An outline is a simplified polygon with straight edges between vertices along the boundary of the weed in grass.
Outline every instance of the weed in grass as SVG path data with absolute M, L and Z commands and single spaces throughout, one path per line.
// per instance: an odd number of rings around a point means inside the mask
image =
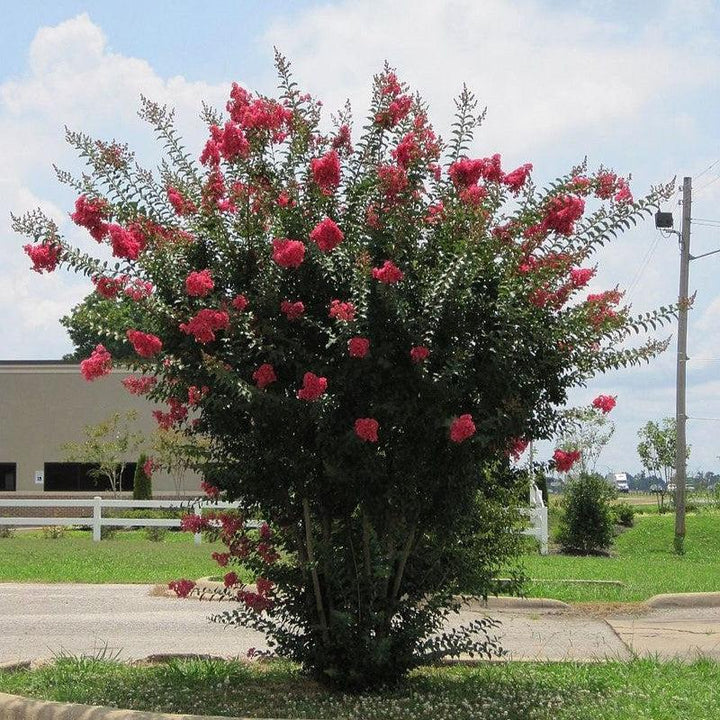
M 46 526 L 42 528 L 42 535 L 44 539 L 52 539 L 54 540 L 64 538 L 66 535 L 66 528 L 62 526 Z
M 150 526 L 145 529 L 145 536 L 149 541 L 154 542 L 162 542 L 167 534 L 168 531 L 167 528 L 158 526 Z
M 513 720 L 645 720 L 708 720 L 717 706 L 717 688 L 720 684 L 720 664 L 702 660 L 691 664 L 645 660 L 581 664 L 571 663 L 497 663 L 419 668 L 398 684 L 369 693 L 350 694 L 330 691 L 302 674 L 298 666 L 282 661 L 258 664 L 213 660 L 173 660 L 165 664 L 128 666 L 101 658 L 61 658 L 49 666 L 0 676 L 0 691 L 68 701 L 161 712 L 343 720 L 469 720 L 483 717 Z
M 0 526 L 0 539 L 11 538 L 15 536 L 16 532 L 14 528 L 9 526 L 4 526 Z

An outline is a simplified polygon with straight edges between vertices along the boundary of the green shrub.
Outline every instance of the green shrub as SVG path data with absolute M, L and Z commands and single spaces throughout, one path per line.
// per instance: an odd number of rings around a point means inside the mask
M 632 505 L 623 501 L 614 506 L 613 509 L 616 524 L 626 527 L 632 527 L 634 524 L 634 518 L 635 510 Z
M 11 538 L 15 536 L 15 529 L 12 527 L 2 525 L 4 526 L 0 526 L 0 539 L 5 538 Z
M 616 495 L 616 491 L 598 474 L 585 474 L 567 484 L 562 502 L 563 513 L 560 523 L 557 538 L 564 552 L 586 554 L 593 554 L 607 551 L 611 546 L 614 534 L 614 519 L 612 509 L 609 503 Z
M 147 500 L 152 499 L 152 482 L 151 477 L 146 471 L 146 466 L 148 459 L 147 455 L 141 454 L 137 462 L 134 479 L 133 498 L 137 500 Z
M 117 535 L 118 531 L 118 527 L 108 526 L 101 526 L 101 540 L 109 540 L 114 539 Z

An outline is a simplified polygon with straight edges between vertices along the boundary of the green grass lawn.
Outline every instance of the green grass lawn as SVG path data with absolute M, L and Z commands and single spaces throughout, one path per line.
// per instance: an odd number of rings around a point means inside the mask
M 63 538 L 51 539 L 43 538 L 40 532 L 30 531 L 18 532 L 12 538 L 0 538 L 0 582 L 26 582 L 49 583 L 59 582 L 96 583 L 152 583 L 165 584 L 174 579 L 183 578 L 195 579 L 218 573 L 219 568 L 210 556 L 212 550 L 223 551 L 224 545 L 206 543 L 196 546 L 190 533 L 168 532 L 160 543 L 146 540 L 144 530 L 118 532 L 113 539 L 92 542 L 90 531 L 68 531 Z
M 47 699 L 149 711 L 239 716 L 381 720 L 467 720 L 478 718 L 501 718 L 508 720 L 708 720 L 717 713 L 720 682 L 720 664 L 705 660 L 689 664 L 637 660 L 627 663 L 489 663 L 470 666 L 438 666 L 418 669 L 396 687 L 360 694 L 335 693 L 302 676 L 297 667 L 288 663 L 250 664 L 207 660 L 173 661 L 165 665 L 131 666 L 101 660 L 62 658 L 54 664 L 34 670 L 0 674 L 0 691 Z
M 686 554 L 678 557 L 672 550 L 674 515 L 654 515 L 636 516 L 635 527 L 624 532 L 616 538 L 612 557 L 583 557 L 556 555 L 542 556 L 535 554 L 525 556 L 523 561 L 526 572 L 533 581 L 527 588 L 527 594 L 532 597 L 550 597 L 570 602 L 594 601 L 611 602 L 641 601 L 659 593 L 720 591 L 720 513 L 704 512 L 687 516 Z M 563 579 L 620 580 L 626 587 L 617 587 L 565 584 L 557 581 Z

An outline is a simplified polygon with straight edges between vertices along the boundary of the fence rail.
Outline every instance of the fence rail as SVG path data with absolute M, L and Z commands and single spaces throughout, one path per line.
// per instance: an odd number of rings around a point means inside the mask
M 183 500 L 129 500 L 107 499 L 97 496 L 93 498 L 63 499 L 0 499 L 0 507 L 17 508 L 35 508 L 42 507 L 65 508 L 92 508 L 92 516 L 82 517 L 0 517 L 0 526 L 84 526 L 92 528 L 93 541 L 100 542 L 102 533 L 102 527 L 180 527 L 181 522 L 179 518 L 139 518 L 103 517 L 103 508 L 150 509 L 166 509 L 185 510 L 201 516 L 203 509 L 230 509 L 239 507 L 236 503 Z M 201 532 L 194 535 L 194 544 L 200 544 L 202 540 Z M 257 523 L 247 523 L 252 527 Z
M 102 527 L 180 527 L 180 518 L 137 518 L 103 517 L 103 508 L 150 509 L 182 509 L 200 516 L 205 508 L 229 509 L 238 507 L 237 503 L 196 501 L 190 500 L 129 500 L 107 499 L 97 496 L 93 498 L 61 499 L 0 499 L 0 508 L 42 508 L 46 507 L 61 508 L 92 508 L 92 516 L 82 517 L 0 517 L 0 526 L 84 526 L 92 528 L 93 541 L 100 542 L 102 533 Z M 534 537 L 539 541 L 541 554 L 545 555 L 548 551 L 548 512 L 543 500 L 541 492 L 533 485 L 530 490 L 530 507 L 525 510 L 530 526 L 521 533 Z M 203 536 L 198 532 L 194 537 L 194 543 L 200 544 Z M 250 527 L 259 525 L 251 522 Z

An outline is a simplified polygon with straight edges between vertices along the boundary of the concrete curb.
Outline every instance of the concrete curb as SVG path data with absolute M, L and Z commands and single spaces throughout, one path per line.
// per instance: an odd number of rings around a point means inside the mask
M 572 606 L 567 603 L 555 599 L 541 598 L 499 597 L 489 597 L 485 600 L 475 597 L 463 598 L 463 609 L 473 612 L 483 612 L 491 610 L 570 610 Z
M 704 592 L 700 593 L 686 593 L 664 594 L 655 595 L 646 601 L 647 605 L 654 609 L 671 608 L 720 607 L 720 592 Z
M 270 719 L 221 716 L 209 716 L 178 714 L 169 714 L 118 709 L 105 707 L 37 700 L 8 694 L 0 693 L 0 719 L 5 720 L 274 720 Z

